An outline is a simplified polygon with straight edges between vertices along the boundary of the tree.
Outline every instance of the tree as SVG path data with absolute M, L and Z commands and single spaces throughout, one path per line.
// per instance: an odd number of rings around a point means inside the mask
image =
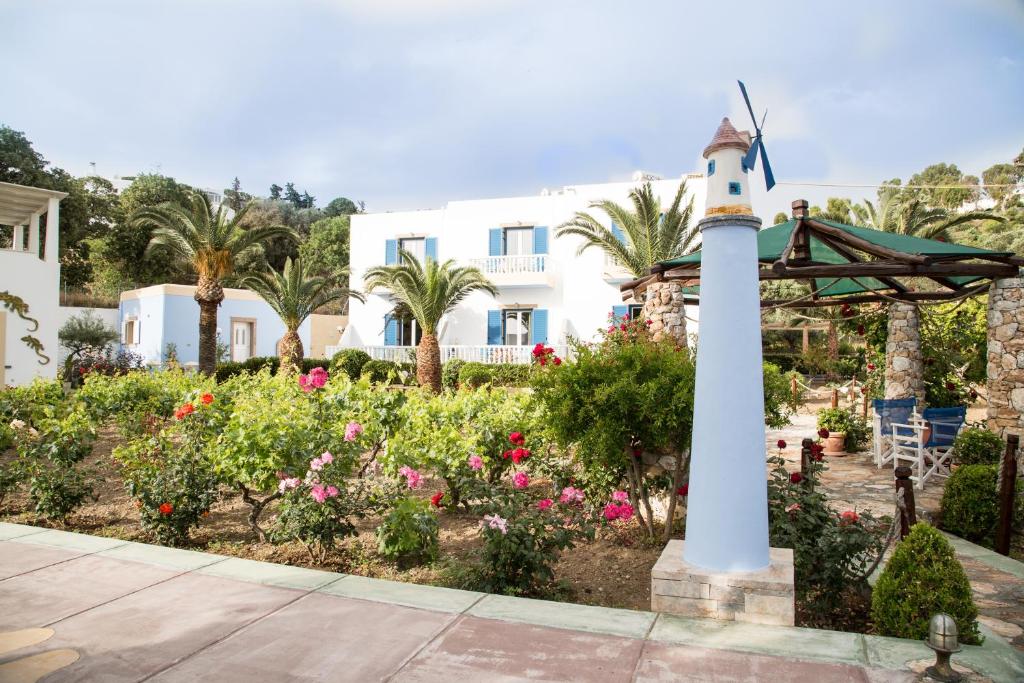
M 773 225 L 777 225 L 784 222 L 788 221 L 790 217 L 784 212 L 778 212 L 773 219 Z
M 368 293 L 381 288 L 390 290 L 397 302 L 409 309 L 422 331 L 422 338 L 417 347 L 417 382 L 437 394 L 441 389 L 441 364 L 437 333 L 437 327 L 442 317 L 473 291 L 484 291 L 496 297 L 498 290 L 477 268 L 456 266 L 453 260 L 440 263 L 428 257 L 424 265 L 408 252 L 400 249 L 400 264 L 374 267 L 366 272 L 365 284 Z
M 311 196 L 307 191 L 302 192 L 300 208 L 311 209 L 315 207 L 315 197 Z
M 687 254 L 694 250 L 698 232 L 695 225 L 691 225 L 693 210 L 693 199 L 682 209 L 681 204 L 688 186 L 684 178 L 668 211 L 662 213 L 660 199 L 655 195 L 649 182 L 631 191 L 629 196 L 633 206 L 631 210 L 609 200 L 594 201 L 589 205 L 589 209 L 599 209 L 607 215 L 620 232 L 613 231 L 587 212 L 577 212 L 574 217 L 556 228 L 556 236 L 577 235 L 585 241 L 578 250 L 579 254 L 592 247 L 598 248 L 616 259 L 636 277 L 646 276 L 651 266 L 662 261 Z
M 331 217 L 354 214 L 359 212 L 359 209 L 353 201 L 345 197 L 337 197 L 329 202 L 324 211 L 325 216 Z
M 194 297 L 200 308 L 199 333 L 199 370 L 209 375 L 214 372 L 217 359 L 217 308 L 224 297 L 222 281 L 238 272 L 239 276 L 255 261 L 265 242 L 276 237 L 295 237 L 294 232 L 283 226 L 267 226 L 246 229 L 241 226 L 247 206 L 228 220 L 223 206 L 213 213 L 207 196 L 200 192 L 192 192 L 186 205 L 164 203 L 157 206 L 140 208 L 131 214 L 130 224 L 151 229 L 152 236 L 146 251 L 147 256 L 163 253 L 169 255 L 173 263 L 196 274 L 199 281 Z
M 991 166 L 982 173 L 985 192 L 995 201 L 997 209 L 1003 209 L 1014 200 L 1020 201 L 1020 195 L 1008 186 L 1019 184 L 1024 178 L 1024 150 L 1014 163 L 1002 163 Z
M 120 337 L 118 332 L 107 324 L 90 310 L 86 310 L 81 315 L 71 316 L 58 331 L 59 343 L 69 351 L 65 361 L 65 378 L 69 378 L 69 372 L 75 358 L 88 351 L 106 352 L 107 348 Z
M 0 125 L 0 182 L 50 188 L 50 178 L 46 168 L 48 163 L 41 154 L 35 151 L 31 143 L 22 132 L 14 130 L 4 125 Z
M 241 190 L 241 184 L 239 178 L 236 176 L 233 181 L 230 189 L 225 189 L 223 193 L 225 198 L 225 203 L 233 210 L 237 212 L 241 210 L 243 206 L 253 199 L 252 195 L 246 193 Z
M 284 200 L 292 204 L 296 208 L 303 208 L 302 198 L 292 182 L 286 183 L 283 198 Z
M 1002 218 L 990 211 L 968 211 L 957 213 L 941 207 L 929 207 L 916 195 L 903 195 L 898 187 L 892 186 L 879 191 L 879 199 L 876 205 L 866 199 L 859 205 L 854 205 L 850 208 L 860 224 L 883 231 L 932 239 L 948 239 L 951 229 L 977 220 L 991 220 L 1002 221 Z
M 273 200 L 277 200 L 281 199 L 282 193 L 283 188 L 275 183 L 270 186 L 269 191 L 269 198 Z
M 966 175 L 954 164 L 937 163 L 929 166 L 919 173 L 912 176 L 907 185 L 929 185 L 938 187 L 920 188 L 907 188 L 905 192 L 913 194 L 925 205 L 953 211 L 970 202 L 977 202 L 980 197 L 979 181 L 978 177 Z
M 347 214 L 334 217 L 321 219 L 310 225 L 308 239 L 299 246 L 299 253 L 309 272 L 320 275 L 327 275 L 347 268 L 349 264 L 350 244 L 350 218 Z
M 283 272 L 272 271 L 248 275 L 241 280 L 242 285 L 256 292 L 280 317 L 286 328 L 286 332 L 276 346 L 280 360 L 279 373 L 290 373 L 300 368 L 304 352 L 298 329 L 307 318 L 318 309 L 336 300 L 351 297 L 364 301 L 362 294 L 341 284 L 342 278 L 347 281 L 348 273 L 347 269 L 337 271 L 328 276 L 315 275 L 311 273 L 301 257 L 295 260 L 287 259 Z
M 811 206 L 808 212 L 811 217 L 816 217 L 846 224 L 852 224 L 855 220 L 853 216 L 852 203 L 850 199 L 846 198 L 828 197 L 825 210 L 817 206 Z
M 311 225 L 322 217 L 322 212 L 317 209 L 300 209 L 285 200 L 258 199 L 250 202 L 245 216 L 241 221 L 241 225 L 247 229 L 275 225 L 282 225 L 289 228 L 298 235 L 298 241 L 287 238 L 276 238 L 264 245 L 264 255 L 269 269 L 281 270 L 288 258 L 295 259 L 298 255 L 298 245 L 304 243 L 310 233 Z

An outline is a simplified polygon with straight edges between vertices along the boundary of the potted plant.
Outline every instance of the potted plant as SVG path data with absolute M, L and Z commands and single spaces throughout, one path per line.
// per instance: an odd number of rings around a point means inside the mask
M 817 424 L 819 429 L 828 431 L 828 436 L 823 438 L 825 447 L 824 454 L 830 456 L 842 456 L 847 454 L 847 435 L 854 436 L 850 441 L 851 448 L 856 446 L 859 425 L 856 424 L 856 417 L 848 410 L 841 408 L 823 408 L 818 411 Z

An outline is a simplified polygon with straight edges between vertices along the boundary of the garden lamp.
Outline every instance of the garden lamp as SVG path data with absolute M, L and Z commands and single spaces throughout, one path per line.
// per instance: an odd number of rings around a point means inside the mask
M 936 652 L 936 663 L 926 669 L 926 674 L 932 678 L 943 683 L 953 683 L 961 680 L 962 676 L 952 668 L 950 661 L 951 655 L 961 650 L 959 643 L 957 625 L 951 616 L 940 613 L 933 616 L 930 621 L 927 646 Z

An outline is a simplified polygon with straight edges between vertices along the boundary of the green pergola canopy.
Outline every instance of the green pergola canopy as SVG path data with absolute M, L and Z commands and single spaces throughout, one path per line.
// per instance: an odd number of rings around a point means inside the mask
M 1022 261 L 1009 252 L 999 252 L 941 241 L 853 226 L 815 217 L 801 216 L 759 231 L 757 236 L 758 260 L 762 265 L 761 279 L 797 279 L 809 282 L 817 292 L 815 299 L 892 291 L 895 296 L 911 300 L 924 297 L 898 281 L 897 276 L 926 277 L 942 284 L 951 296 L 958 295 L 968 285 L 994 277 L 1011 275 Z M 697 252 L 659 263 L 652 271 L 652 275 L 623 285 L 624 293 L 644 287 L 651 278 L 688 280 L 691 288 L 699 278 L 701 252 Z

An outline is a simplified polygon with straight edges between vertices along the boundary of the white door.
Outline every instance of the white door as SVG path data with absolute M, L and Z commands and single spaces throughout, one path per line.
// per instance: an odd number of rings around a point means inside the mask
M 242 362 L 250 358 L 252 325 L 252 322 L 244 322 L 232 321 L 232 359 L 237 362 Z

